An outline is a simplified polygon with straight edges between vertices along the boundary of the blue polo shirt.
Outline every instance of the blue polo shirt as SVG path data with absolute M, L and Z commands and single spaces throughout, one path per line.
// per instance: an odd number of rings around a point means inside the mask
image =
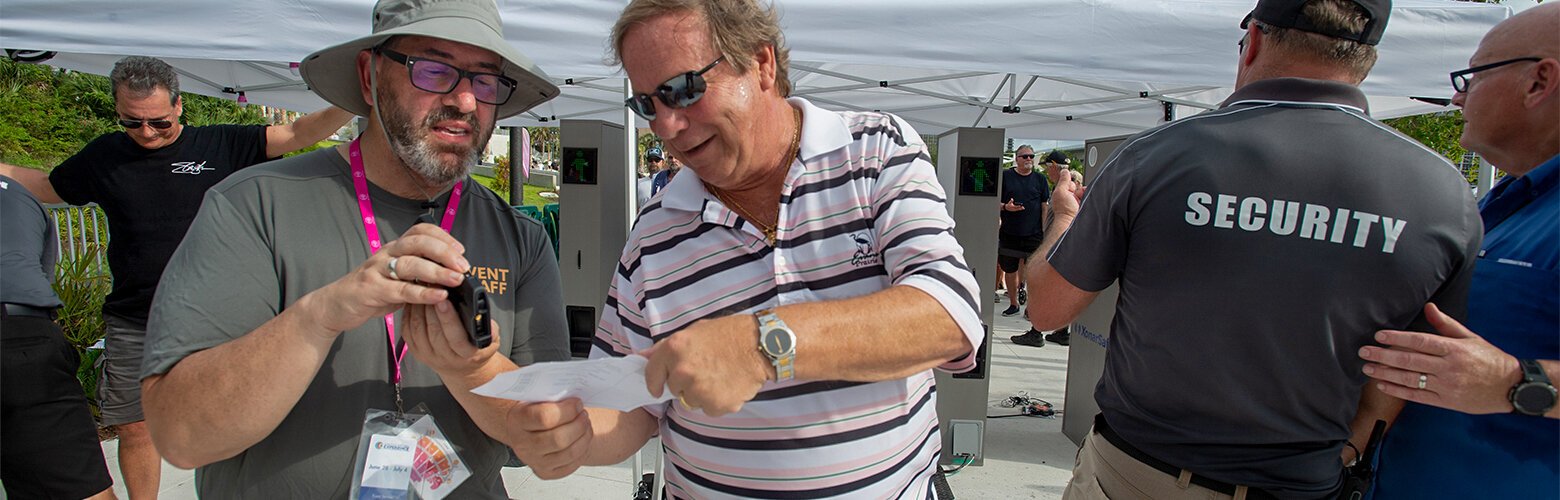
M 1409 402 L 1384 440 L 1374 499 L 1471 498 L 1555 499 L 1560 496 L 1560 420 L 1514 414 L 1473 415 Z M 1556 190 L 1560 156 L 1555 156 L 1524 176 L 1505 178 L 1479 205 L 1486 232 L 1469 297 L 1468 327 L 1499 348 L 1520 359 L 1560 359 L 1560 274 L 1556 268 L 1560 246 L 1560 196 Z

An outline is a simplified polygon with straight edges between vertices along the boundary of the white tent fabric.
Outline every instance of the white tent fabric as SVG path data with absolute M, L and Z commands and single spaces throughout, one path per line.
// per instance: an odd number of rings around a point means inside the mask
M 1004 127 L 1014 137 L 1075 140 L 1131 133 L 1164 121 L 1164 101 L 1176 104 L 1175 115 L 1184 117 L 1216 104 L 1230 93 L 1237 54 L 1238 22 L 1256 2 L 1248 0 L 776 0 L 791 49 L 796 92 L 828 108 L 892 111 L 908 119 L 923 133 L 935 134 L 957 126 Z M 0 47 L 59 51 L 50 64 L 104 75 L 122 54 L 161 56 L 182 70 L 184 90 L 232 98 L 242 89 L 250 102 L 306 111 L 324 106 L 287 67 L 314 50 L 368 33 L 373 0 L 124 1 L 118 0 L 8 0 L 0 13 Z M 624 4 L 623 0 L 499 0 L 508 39 L 528 54 L 565 90 L 563 96 L 505 123 L 509 125 L 554 125 L 557 119 L 576 118 L 624 121 L 622 71 L 607 62 L 609 29 Z M 1380 61 L 1362 87 L 1372 98 L 1373 115 L 1390 117 L 1436 110 L 1406 97 L 1449 98 L 1447 72 L 1464 67 L 1482 34 L 1511 13 L 1503 6 L 1441 0 L 1398 0 L 1380 49 Z

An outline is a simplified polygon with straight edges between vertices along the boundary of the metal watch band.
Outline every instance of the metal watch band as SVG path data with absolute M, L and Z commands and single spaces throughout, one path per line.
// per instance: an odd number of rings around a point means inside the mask
M 794 379 L 795 338 L 794 331 L 769 308 L 755 313 L 757 319 L 759 323 L 760 342 L 759 351 L 770 359 L 775 371 L 777 382 L 784 382 Z M 777 356 L 771 353 L 762 345 L 771 330 L 782 330 L 788 334 L 790 346 L 786 351 Z

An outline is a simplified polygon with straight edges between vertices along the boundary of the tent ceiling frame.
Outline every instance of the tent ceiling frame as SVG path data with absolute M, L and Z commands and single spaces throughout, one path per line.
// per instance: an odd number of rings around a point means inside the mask
M 1218 106 L 1162 95 L 1169 93 L 1179 93 L 1191 90 L 1169 91 L 1151 91 L 1147 92 L 1135 91 L 1072 78 L 1046 76 L 1048 80 L 1099 90 L 1123 94 L 1133 97 L 1145 98 L 1208 110 L 1216 109 Z M 1218 87 L 1204 86 L 1200 90 L 1210 90 Z
M 1014 108 L 1005 109 L 1001 106 L 990 103 L 982 102 L 977 98 L 961 97 L 897 84 L 893 81 L 875 81 L 878 86 L 967 105 L 999 110 L 1007 113 Z M 1027 110 L 1014 110 L 1016 114 L 1027 114 L 1052 119 L 1081 122 L 1137 130 L 1143 127 L 1115 122 L 1081 117 L 1077 115 L 1063 115 Z M 793 67 L 805 71 L 863 83 L 874 83 L 871 79 L 801 64 L 794 64 Z M 1101 86 L 1095 89 L 1124 94 L 1128 94 L 1134 97 L 1143 97 L 1139 94 L 1125 90 Z M 1169 99 L 1161 96 L 1153 96 L 1155 100 Z M 1208 106 L 1197 103 L 1198 108 Z M 1044 78 L 1060 81 L 1052 77 Z M 1000 88 L 995 92 L 1000 93 Z M 1061 83 L 1073 83 L 1065 81 Z
M 270 76 L 278 82 L 296 82 L 298 81 L 280 74 L 260 64 L 258 64 L 252 61 L 239 61 L 242 65 L 250 68 Z
M 847 85 L 809 89 L 793 92 L 794 97 L 815 94 L 869 89 L 881 87 L 881 81 L 863 81 L 862 83 Z M 909 84 L 934 82 L 986 76 L 996 74 L 989 72 L 966 72 L 961 73 L 914 78 L 894 81 L 895 84 Z M 806 69 L 801 66 L 797 69 Z
M 1013 86 L 1008 86 L 1008 83 L 1014 80 L 1014 74 L 1010 73 L 1004 75 L 1003 79 L 986 102 L 988 105 L 993 103 L 1003 88 L 1009 87 L 1009 98 L 1011 103 L 1014 94 L 1014 90 Z M 985 117 L 991 108 L 985 106 L 973 122 L 971 127 L 978 127 L 980 123 Z
M 808 100 L 820 103 L 828 104 L 856 111 L 877 111 L 857 105 L 846 103 L 826 98 L 818 97 L 813 97 Z M 945 129 L 954 129 L 959 127 L 949 124 L 902 115 L 897 115 L 901 118 L 909 122 L 918 123 L 922 123 Z

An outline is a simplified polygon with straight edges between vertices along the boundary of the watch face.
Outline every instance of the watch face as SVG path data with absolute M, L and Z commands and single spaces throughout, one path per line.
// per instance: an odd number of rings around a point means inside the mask
M 790 354 L 793 348 L 793 337 L 787 330 L 777 328 L 764 331 L 762 342 L 764 351 L 772 358 L 778 358 Z
M 1513 395 L 1513 405 L 1520 412 L 1531 415 L 1537 415 L 1546 412 L 1556 404 L 1556 390 L 1547 384 L 1529 383 L 1518 387 Z

